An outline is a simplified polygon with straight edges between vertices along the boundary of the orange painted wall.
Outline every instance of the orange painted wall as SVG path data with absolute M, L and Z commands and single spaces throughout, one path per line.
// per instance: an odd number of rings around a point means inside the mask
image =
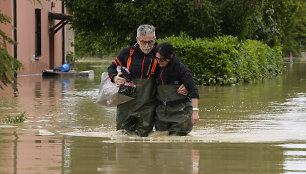
M 59 0 L 49 0 L 51 1 L 41 0 L 42 4 L 37 3 L 39 2 L 34 3 L 30 0 L 17 0 L 17 40 L 18 44 L 17 49 L 17 59 L 24 64 L 24 70 L 18 73 L 18 75 L 22 75 L 41 74 L 43 69 L 48 69 L 49 67 L 50 50 L 49 49 L 49 35 L 48 31 L 49 29 L 48 12 L 62 13 L 62 2 Z M 42 53 L 40 57 L 35 57 L 35 8 L 41 9 L 41 48 Z M 55 34 L 54 39 L 54 65 L 59 67 L 62 63 L 62 29 Z M 13 0 L 0 0 L 0 8 L 3 13 L 8 15 L 13 18 Z M 13 19 L 11 25 L 0 25 L 1 29 L 3 30 L 12 38 L 14 37 L 12 27 L 13 23 Z M 13 57 L 13 50 L 14 50 L 12 45 L 8 45 L 9 52 Z M 54 2 L 55 6 L 51 9 L 51 2 Z M 58 21 L 55 21 L 55 25 Z
M 24 71 L 18 75 L 31 74 L 37 74 L 41 73 L 43 69 L 49 69 L 49 54 L 50 56 L 49 47 L 49 35 L 48 31 L 49 29 L 48 12 L 51 11 L 51 1 L 42 1 L 42 4 L 36 3 L 34 4 L 29 1 L 17 1 L 17 30 L 18 50 L 17 56 L 19 60 L 23 63 L 24 67 Z M 41 9 L 41 42 L 42 54 L 39 58 L 35 58 L 35 8 Z M 61 30 L 55 34 L 54 40 L 55 50 L 54 48 L 55 65 L 62 65 L 62 35 Z M 52 1 L 55 2 L 55 6 L 52 10 L 54 12 L 61 13 L 61 1 Z
M 3 14 L 7 15 L 12 18 L 13 14 L 13 1 L 11 0 L 0 0 L 0 9 Z M 7 35 L 8 36 L 12 38 L 13 38 L 13 29 L 12 31 L 13 25 L 13 21 L 12 23 L 5 25 L 1 23 L 0 22 L 0 27 L 2 31 L 4 31 Z M 9 44 L 7 44 L 8 51 L 12 56 L 13 54 L 13 46 Z

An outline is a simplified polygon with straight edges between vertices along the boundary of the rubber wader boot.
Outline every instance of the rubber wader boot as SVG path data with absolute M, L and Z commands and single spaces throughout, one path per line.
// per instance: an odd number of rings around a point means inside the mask
M 156 109 L 156 113 L 155 126 L 156 130 L 161 131 L 169 131 L 169 135 L 175 135 L 184 136 L 191 132 L 192 128 L 192 124 L 191 120 L 192 114 L 192 104 L 190 100 L 185 96 L 177 93 L 177 89 L 179 88 L 179 85 L 159 85 L 157 88 L 157 93 L 158 105 Z
M 138 135 L 143 137 L 148 135 L 153 129 L 153 123 L 155 114 L 156 104 L 156 88 L 155 81 L 151 79 L 133 79 L 137 86 L 136 91 L 137 95 L 135 99 L 132 100 L 117 106 L 117 130 L 121 129 L 125 129 L 126 131 L 131 133 L 136 132 Z

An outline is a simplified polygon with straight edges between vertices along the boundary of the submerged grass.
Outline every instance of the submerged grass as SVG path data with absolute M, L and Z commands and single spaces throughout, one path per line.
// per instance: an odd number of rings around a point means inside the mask
M 1 123 L 10 124 L 19 123 L 23 123 L 26 119 L 25 115 L 26 113 L 25 111 L 19 114 L 20 115 L 12 116 L 8 115 L 4 121 L 1 121 Z

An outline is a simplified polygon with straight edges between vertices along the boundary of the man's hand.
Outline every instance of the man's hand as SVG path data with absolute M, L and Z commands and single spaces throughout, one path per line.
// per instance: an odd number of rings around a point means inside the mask
M 183 83 L 177 90 L 178 93 L 183 95 L 187 95 L 188 93 L 188 91 L 185 87 Z
M 117 85 L 115 86 L 119 86 L 125 83 L 126 79 L 125 81 L 125 78 L 119 77 L 123 74 L 122 73 L 118 73 L 117 76 L 114 77 L 114 83 Z

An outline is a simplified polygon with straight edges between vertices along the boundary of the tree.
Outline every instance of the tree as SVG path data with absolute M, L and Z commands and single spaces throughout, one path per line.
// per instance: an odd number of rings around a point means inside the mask
M 218 34 L 220 21 L 217 17 L 218 12 L 216 7 L 208 0 L 193 1 L 187 0 L 151 0 L 153 1 L 131 0 L 127 1 L 121 0 L 93 0 L 89 1 L 85 0 L 64 0 L 66 7 L 72 11 L 74 17 L 72 25 L 76 33 L 78 39 L 75 40 L 76 50 L 77 54 L 82 55 L 95 50 L 97 54 L 103 54 L 112 48 L 125 46 L 136 39 L 136 28 L 141 24 L 151 24 L 155 26 L 157 31 L 157 37 L 159 38 L 171 35 L 178 35 L 183 32 L 194 37 L 207 37 Z M 84 41 L 89 44 L 84 48 Z M 103 45 L 102 48 L 96 46 L 98 45 Z M 98 42 L 102 44 L 94 44 Z
M 12 44 L 17 44 L 0 29 L 0 77 L 1 83 L 0 81 L 0 86 L 1 90 L 5 86 L 11 85 L 16 92 L 17 88 L 16 79 L 15 75 L 19 69 L 20 70 L 22 67 L 22 63 L 20 62 L 9 54 L 7 48 L 7 43 Z M 6 25 L 10 23 L 11 19 L 6 15 L 1 13 L 1 9 L 0 12 L 0 23 L 2 23 Z
M 267 0 L 263 2 L 263 26 L 266 26 L 261 28 L 263 30 L 258 30 L 262 33 L 265 34 L 265 38 L 261 38 L 271 46 L 278 45 L 283 45 L 285 40 L 284 39 L 284 38 L 286 34 L 286 29 L 288 33 L 289 32 L 288 27 L 290 28 L 291 24 L 291 21 L 293 21 L 297 11 L 298 7 L 298 1 L 294 0 Z M 267 38 L 269 39 L 264 39 Z
M 285 31 L 285 35 L 283 39 L 284 45 L 284 53 L 289 56 L 289 52 L 292 52 L 294 56 L 299 56 L 301 51 L 305 50 L 306 42 L 306 1 L 300 1 L 300 5 L 297 13 L 295 17 L 291 20 L 289 25 L 286 29 Z
M 298 2 L 294 0 L 153 0 L 149 1 L 137 0 L 70 0 L 64 0 L 66 5 L 72 12 L 74 16 L 73 23 L 73 27 L 76 32 L 76 52 L 84 55 L 89 52 L 92 54 L 101 55 L 109 50 L 124 46 L 135 40 L 136 34 L 136 27 L 143 23 L 153 24 L 157 30 L 157 37 L 161 38 L 174 35 L 177 36 L 182 32 L 195 38 L 212 37 L 220 35 L 230 35 L 237 36 L 240 40 L 249 39 L 254 39 L 262 41 L 272 46 L 281 45 L 286 42 L 285 37 L 291 31 L 289 27 L 297 11 Z
M 296 21 L 296 31 L 295 29 L 296 35 L 296 39 L 298 43 L 301 46 L 305 46 L 302 49 L 306 50 L 306 18 L 306 1 L 304 0 L 299 2 L 301 2 L 301 5 L 297 14 Z
M 229 35 L 236 36 L 240 39 L 242 39 L 251 38 L 251 37 L 258 27 L 258 23 L 256 19 L 257 19 L 262 16 L 261 11 L 261 6 L 262 2 L 257 0 L 225 0 L 227 1 L 213 0 L 214 4 L 218 7 L 218 11 L 220 12 L 219 17 L 222 21 L 220 25 L 220 32 L 225 35 Z

